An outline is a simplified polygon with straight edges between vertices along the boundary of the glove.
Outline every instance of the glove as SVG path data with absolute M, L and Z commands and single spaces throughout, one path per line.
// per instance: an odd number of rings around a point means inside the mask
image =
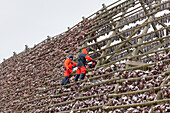
M 71 73 L 72 73 L 74 72 L 70 69 L 67 70 Z

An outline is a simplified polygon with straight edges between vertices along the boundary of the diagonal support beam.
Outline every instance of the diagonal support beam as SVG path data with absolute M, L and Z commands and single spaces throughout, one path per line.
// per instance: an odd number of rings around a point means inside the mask
M 146 34 L 149 28 L 149 24 L 146 26 L 145 27 L 143 31 L 142 34 Z M 140 47 L 136 47 L 138 48 L 134 48 L 136 49 L 134 50 L 132 55 L 135 56 L 133 55 L 137 55 Z M 154 14 L 148 17 L 149 18 L 148 21 L 149 22 L 153 20 L 154 18 Z M 144 37 L 143 37 L 139 39 L 138 40 L 138 44 L 139 44 L 143 43 Z M 156 28 L 153 30 L 157 31 L 156 27 L 154 26 L 156 25 L 152 24 L 154 22 L 151 22 L 151 25 L 153 25 L 153 28 Z M 146 11 L 146 12 L 145 12 L 147 16 L 148 12 L 146 10 L 147 9 L 143 6 L 142 6 L 144 10 L 145 11 Z M 155 10 L 157 9 L 153 9 L 153 12 L 157 11 Z M 158 1 L 157 4 L 160 4 L 160 1 Z M 141 6 L 142 4 L 142 3 L 140 0 Z M 160 35 L 158 34 L 157 34 L 158 36 Z M 158 33 L 159 32 L 157 32 L 157 33 Z
M 95 52 L 96 52 L 98 51 L 97 50 L 91 47 L 88 47 Z M 98 52 L 100 55 L 103 53 L 99 52 Z
M 162 95 L 163 95 L 160 90 L 159 90 L 157 94 L 155 99 L 153 100 L 155 101 L 164 99 L 162 97 Z M 167 78 L 167 76 L 166 76 L 160 86 L 161 87 L 163 87 L 165 85 Z M 149 113 L 153 113 L 153 109 L 154 105 L 153 104 L 149 111 Z
M 112 52 L 115 52 L 119 50 L 119 49 L 127 43 L 129 39 L 135 35 L 141 28 L 148 20 L 150 18 L 147 18 L 141 25 L 138 29 L 136 29 L 127 39 L 126 37 L 126 41 L 121 44 L 119 44 L 121 45 Z M 111 59 L 114 54 L 112 55 L 107 59 L 102 62 L 102 64 L 106 63 L 107 61 Z
M 165 28 L 166 27 L 169 27 L 163 23 L 159 21 L 157 22 Z M 170 32 L 170 29 L 168 28 L 166 28 L 169 32 Z
M 124 36 L 120 35 L 120 36 L 122 40 L 123 41 L 127 39 L 124 37 Z M 140 47 L 139 50 L 141 53 L 145 53 L 144 52 Z M 132 45 L 134 44 L 130 41 L 127 42 L 130 43 Z M 150 58 L 153 62 L 155 60 L 151 58 Z M 147 57 L 149 58 L 148 54 Z M 129 53 L 129 48 L 128 51 Z
M 147 33 L 147 32 L 149 28 L 149 24 L 147 24 L 144 28 L 142 34 L 142 35 Z M 133 56 L 138 54 L 138 52 L 140 48 L 141 47 L 139 47 L 135 48 L 135 49 L 132 53 Z M 139 44 L 143 43 L 144 37 L 142 37 L 138 39 L 138 44 Z M 151 15 L 148 19 L 148 21 L 149 23 L 152 19 Z
M 148 52 L 153 51 L 161 47 L 162 46 L 163 46 L 168 43 L 170 42 L 168 41 L 166 41 L 162 43 L 148 51 Z
M 145 26 L 145 27 L 142 34 L 148 33 L 147 32 L 149 28 L 149 26 Z M 133 55 L 137 55 L 139 50 L 139 47 L 137 48 L 133 51 Z M 149 17 L 149 21 L 148 19 L 149 22 L 153 20 L 154 18 L 154 14 L 150 16 Z M 138 41 L 138 44 L 143 43 L 144 38 L 140 38 Z M 152 27 L 153 25 L 154 30 L 157 31 L 157 30 L 153 22 L 151 22 Z M 144 10 L 147 15 L 149 13 L 147 12 L 145 7 L 143 6 L 142 6 Z M 161 1 L 160 0 L 156 3 L 159 4 L 160 4 Z M 153 12 L 157 11 L 155 10 L 157 9 L 153 9 Z M 158 36 L 159 36 L 158 32 L 156 32 L 157 35 Z M 142 4 L 142 3 L 140 0 L 141 6 Z M 160 42 L 162 42 L 161 40 Z
M 142 1 L 140 0 L 139 1 L 145 13 L 148 14 L 148 12 L 142 2 L 143 0 Z M 155 22 L 151 22 L 151 24 L 154 30 L 156 31 L 157 29 L 154 23 Z M 156 35 L 159 36 L 159 32 L 156 32 Z M 152 18 L 154 19 L 154 15 L 152 15 L 153 17 Z
M 113 37 L 109 40 L 108 41 L 105 48 L 110 47 L 111 43 L 112 43 L 112 39 L 114 38 L 113 36 L 116 35 L 116 29 L 115 29 L 111 35 L 110 37 Z M 98 61 L 96 67 L 98 67 L 101 63 L 103 59 L 102 59 Z M 101 57 L 102 57 L 106 54 L 106 50 L 102 52 Z M 117 27 L 115 28 L 119 27 L 120 23 L 120 20 L 118 23 L 116 23 L 115 27 Z M 122 15 L 121 18 L 123 18 L 126 13 L 127 9 Z
M 112 38 L 107 42 L 106 47 L 106 48 L 109 47 L 112 41 Z M 100 65 L 103 59 L 99 60 L 98 59 L 96 67 Z M 106 50 L 102 52 L 101 57 L 102 57 L 106 54 Z M 114 30 L 112 34 L 110 37 L 114 36 L 116 33 Z M 119 26 L 120 22 L 118 22 L 116 26 L 117 28 Z

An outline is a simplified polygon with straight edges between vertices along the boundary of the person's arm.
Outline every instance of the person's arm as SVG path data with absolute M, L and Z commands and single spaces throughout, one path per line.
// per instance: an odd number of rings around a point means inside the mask
M 67 70 L 71 73 L 72 73 L 74 72 L 70 69 Z
M 76 63 L 72 61 L 73 65 L 73 66 L 77 66 L 77 63 Z
M 86 59 L 90 61 L 93 60 L 90 56 L 86 55 L 85 58 Z
M 67 71 L 68 69 L 69 71 L 68 63 L 69 65 L 69 61 L 67 59 L 64 64 Z

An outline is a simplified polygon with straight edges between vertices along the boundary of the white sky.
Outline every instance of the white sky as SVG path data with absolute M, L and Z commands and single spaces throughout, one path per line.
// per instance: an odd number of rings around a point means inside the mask
M 67 30 L 67 27 L 71 27 L 73 26 L 82 20 L 82 16 L 88 17 L 89 16 L 98 10 L 102 8 L 102 4 L 104 3 L 108 5 L 118 0 L 59 0 L 6 0 L 0 0 L 0 62 L 2 62 L 4 57 L 6 59 L 12 56 L 14 51 L 17 53 L 19 53 L 24 50 L 26 44 L 29 47 L 33 47 L 34 44 L 38 44 L 39 43 L 47 38 L 47 35 L 52 36 L 54 36 L 63 32 Z

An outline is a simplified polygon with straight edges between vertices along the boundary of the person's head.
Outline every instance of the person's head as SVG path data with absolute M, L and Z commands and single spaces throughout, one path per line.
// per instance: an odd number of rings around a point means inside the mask
M 67 57 L 71 60 L 73 60 L 73 56 L 71 55 L 70 55 Z
M 87 51 L 85 47 L 82 51 L 82 53 L 87 54 Z
M 85 47 L 82 51 L 82 53 L 87 54 L 89 54 L 87 53 L 91 50 L 88 48 L 86 49 Z

